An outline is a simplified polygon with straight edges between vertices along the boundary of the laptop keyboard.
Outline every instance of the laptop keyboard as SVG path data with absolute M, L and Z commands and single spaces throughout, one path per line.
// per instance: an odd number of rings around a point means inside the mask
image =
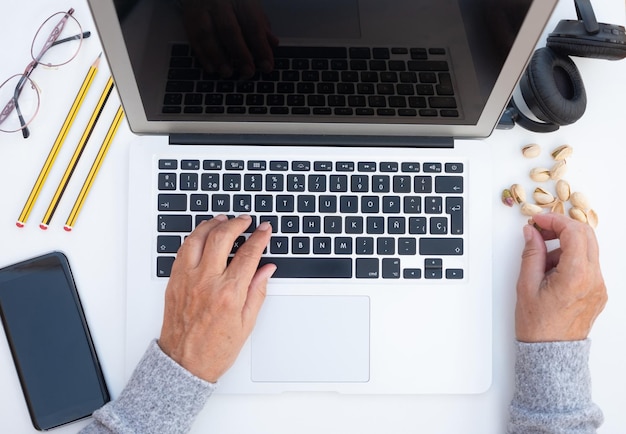
M 172 48 L 169 71 L 162 109 L 163 114 L 255 115 L 302 115 L 322 118 L 332 116 L 364 118 L 375 116 L 391 118 L 459 118 L 459 111 L 446 49 L 438 48 L 298 47 L 276 47 L 275 52 L 275 66 L 271 73 L 257 75 L 249 80 L 221 79 L 204 71 L 193 55 L 189 46 L 184 44 L 174 44 Z
M 184 239 L 200 222 L 219 214 L 233 216 L 244 213 L 252 215 L 252 225 L 234 243 L 231 255 L 244 243 L 248 235 L 263 221 L 271 222 L 273 235 L 260 263 L 274 263 L 278 267 L 274 278 L 409 279 L 463 279 L 466 260 L 464 241 L 464 178 L 467 168 L 463 163 L 454 161 L 321 161 L 186 159 L 157 159 L 156 186 L 157 190 L 156 277 L 169 277 L 176 253 Z

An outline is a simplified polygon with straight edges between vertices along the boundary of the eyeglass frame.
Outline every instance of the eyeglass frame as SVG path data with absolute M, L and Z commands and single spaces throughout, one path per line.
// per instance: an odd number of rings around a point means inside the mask
M 82 40 L 91 36 L 91 31 L 83 32 L 79 22 L 73 16 L 74 8 L 70 8 L 61 19 L 54 27 L 41 50 L 26 67 L 22 74 L 17 74 L 8 78 L 0 87 L 5 84 L 14 77 L 22 75 L 16 86 L 13 97 L 8 102 L 0 113 L 0 125 L 10 114 L 14 110 L 16 111 L 20 122 L 23 137 L 26 139 L 31 135 L 27 125 L 37 116 L 39 106 L 31 120 L 26 123 L 19 107 L 18 101 L 25 84 L 30 80 L 39 98 L 39 91 L 30 78 L 31 74 L 39 64 L 47 65 L 41 62 L 41 58 L 51 47 L 79 39 L 82 44 Z M 58 38 L 70 17 L 74 19 L 78 25 L 81 32 L 76 35 L 67 37 L 60 40 Z M 31 47 L 31 57 L 32 55 L 36 37 L 44 24 L 52 17 L 63 12 L 56 12 L 43 22 L 35 34 Z M 79 50 L 67 61 L 54 66 L 61 66 L 66 64 L 75 58 Z M 53 66 L 50 63 L 46 66 Z

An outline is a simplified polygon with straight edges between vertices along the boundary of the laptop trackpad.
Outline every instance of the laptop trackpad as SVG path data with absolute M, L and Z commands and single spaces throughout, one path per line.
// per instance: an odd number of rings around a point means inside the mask
M 268 296 L 259 318 L 251 339 L 252 350 L 251 379 L 255 382 L 367 382 L 369 378 L 369 342 L 370 314 L 369 297 L 363 296 Z

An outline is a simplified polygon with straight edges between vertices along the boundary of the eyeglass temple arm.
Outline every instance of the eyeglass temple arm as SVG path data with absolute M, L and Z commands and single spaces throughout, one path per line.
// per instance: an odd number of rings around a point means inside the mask
M 51 47 L 58 38 L 62 31 L 66 23 L 70 16 L 74 13 L 74 9 L 70 8 L 68 11 L 52 30 L 40 52 L 36 57 L 37 60 L 41 58 L 46 51 Z

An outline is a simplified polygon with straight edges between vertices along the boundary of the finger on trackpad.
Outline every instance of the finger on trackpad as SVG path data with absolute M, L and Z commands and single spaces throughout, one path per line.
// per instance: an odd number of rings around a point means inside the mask
M 365 296 L 269 296 L 266 300 L 251 339 L 252 347 L 251 381 L 260 382 L 369 382 L 370 316 L 370 299 Z

